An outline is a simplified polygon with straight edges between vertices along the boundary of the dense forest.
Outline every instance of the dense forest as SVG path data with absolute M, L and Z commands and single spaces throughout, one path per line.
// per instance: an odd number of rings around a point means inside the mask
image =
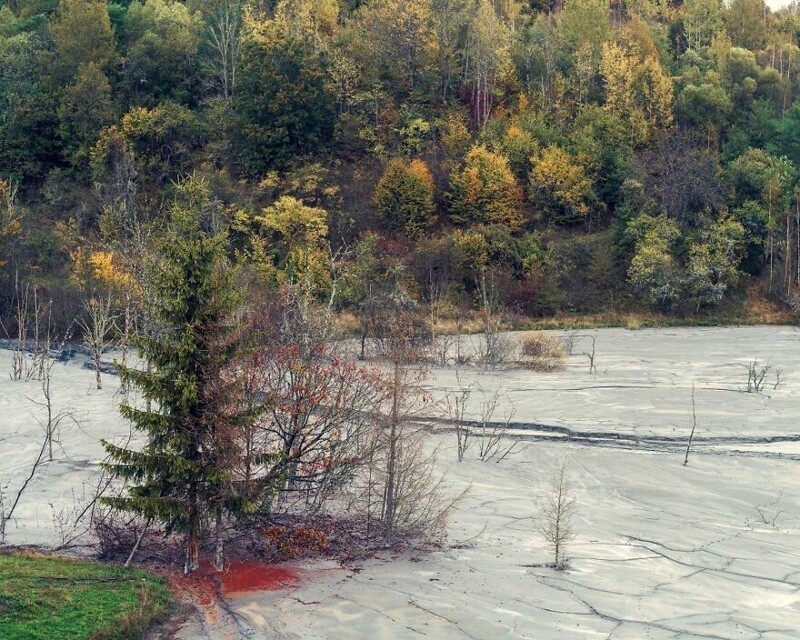
M 0 11 L 0 314 L 8 333 L 24 299 L 51 300 L 55 322 L 66 325 L 104 299 L 120 309 L 141 291 L 142 262 L 165 231 L 175 193 L 193 193 L 208 228 L 226 234 L 228 258 L 242 286 L 255 293 L 293 285 L 344 312 L 377 313 L 384 297 L 402 294 L 443 317 L 465 317 L 463 310 L 492 306 L 530 318 L 562 313 L 585 314 L 624 309 L 674 314 L 712 314 L 758 301 L 791 307 L 800 284 L 800 12 L 797 4 L 773 13 L 759 0 L 629 0 L 261 0 L 5 0 Z

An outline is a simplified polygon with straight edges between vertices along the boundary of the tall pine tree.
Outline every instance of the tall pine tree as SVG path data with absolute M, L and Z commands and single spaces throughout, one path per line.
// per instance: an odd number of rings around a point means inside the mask
M 122 404 L 121 414 L 147 435 L 147 442 L 139 452 L 103 441 L 110 458 L 107 470 L 129 482 L 128 494 L 105 501 L 115 509 L 134 512 L 163 524 L 168 532 L 177 531 L 186 533 L 186 573 L 199 567 L 199 545 L 206 524 L 213 518 L 216 522 L 217 546 L 216 565 L 222 568 L 221 525 L 225 513 L 236 513 L 249 506 L 235 489 L 236 428 L 246 416 L 237 413 L 233 363 L 239 352 L 240 341 L 231 317 L 238 304 L 229 269 L 225 268 L 225 235 L 210 232 L 202 213 L 208 209 L 208 190 L 203 182 L 191 178 L 178 187 L 178 195 L 171 209 L 171 226 L 150 269 L 152 308 L 155 330 L 135 338 L 135 345 L 148 365 L 146 369 L 120 366 L 121 383 L 138 389 L 147 405 Z

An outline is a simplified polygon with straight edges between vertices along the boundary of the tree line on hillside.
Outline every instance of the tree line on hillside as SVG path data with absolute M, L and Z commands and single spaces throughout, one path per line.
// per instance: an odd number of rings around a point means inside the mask
M 773 13 L 759 0 L 660 0 L 543 2 L 539 0 L 119 0 L 13 0 L 0 7 L 0 316 L 10 336 L 27 287 L 53 302 L 54 322 L 64 327 L 98 300 L 107 300 L 125 318 L 147 254 L 165 233 L 178 182 L 189 174 L 208 184 L 207 224 L 226 233 L 225 252 L 255 292 L 303 282 L 320 301 L 334 296 L 335 310 L 355 313 L 362 329 L 399 282 L 410 297 L 451 317 L 492 297 L 500 306 L 530 316 L 620 308 L 702 313 L 726 304 L 741 307 L 746 291 L 793 304 L 800 279 L 800 12 L 796 3 Z

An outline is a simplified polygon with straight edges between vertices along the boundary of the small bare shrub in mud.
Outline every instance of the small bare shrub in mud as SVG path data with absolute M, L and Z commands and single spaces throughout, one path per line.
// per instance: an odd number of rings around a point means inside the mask
M 537 332 L 521 337 L 522 365 L 536 371 L 553 371 L 563 369 L 565 364 L 566 355 L 563 343 L 557 337 L 541 332 Z
M 559 340 L 567 356 L 568 355 L 572 355 L 575 345 L 576 341 L 579 336 L 578 331 L 574 330 L 570 330 L 560 337 L 559 336 Z
M 478 282 L 481 302 L 481 310 L 480 314 L 483 336 L 478 346 L 477 361 L 484 367 L 503 367 L 513 360 L 517 345 L 513 339 L 501 331 L 507 320 L 507 311 L 501 303 L 499 289 L 496 284 L 494 271 L 487 274 L 484 270 Z
M 538 528 L 553 554 L 553 561 L 549 566 L 557 570 L 562 570 L 568 567 L 568 559 L 565 554 L 566 545 L 574 539 L 573 523 L 576 501 L 571 495 L 570 487 L 566 477 L 567 464 L 565 459 L 554 475 L 551 486 L 547 492 L 544 505 L 541 510 Z
M 747 373 L 747 384 L 746 388 L 740 388 L 740 391 L 748 393 L 761 393 L 768 383 L 771 385 L 773 390 L 777 390 L 782 382 L 783 369 L 779 368 L 774 369 L 770 364 L 760 364 L 756 358 L 745 366 Z M 774 383 L 768 381 L 767 376 L 772 370 L 774 374 Z

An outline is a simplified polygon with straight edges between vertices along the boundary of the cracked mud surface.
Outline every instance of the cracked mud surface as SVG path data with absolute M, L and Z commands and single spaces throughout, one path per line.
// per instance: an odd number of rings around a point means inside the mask
M 754 327 L 747 328 L 596 331 L 596 374 L 590 374 L 580 341 L 565 371 L 551 373 L 462 371 L 462 382 L 478 382 L 489 393 L 501 386 L 509 390 L 495 417 L 503 421 L 514 402 L 513 433 L 526 440 L 527 448 L 497 464 L 470 460 L 456 463 L 453 437 L 443 425 L 433 439 L 440 444 L 440 465 L 454 494 L 471 481 L 472 489 L 451 519 L 448 548 L 425 555 L 380 558 L 346 569 L 329 562 L 302 562 L 304 579 L 296 588 L 228 596 L 213 613 L 196 617 L 178 633 L 181 638 L 375 639 L 380 638 L 532 638 L 788 640 L 800 638 L 800 333 L 792 328 Z M 112 412 L 113 382 L 102 393 L 88 392 L 92 373 L 72 370 L 60 389 L 65 398 L 90 418 L 80 431 L 74 428 L 61 437 L 68 460 L 46 468 L 9 533 L 10 542 L 53 540 L 48 503 L 62 498 L 91 478 L 99 451 L 89 439 L 116 430 L 121 437 L 128 433 Z M 576 501 L 575 540 L 569 547 L 570 569 L 558 573 L 544 566 L 551 558 L 534 524 L 552 475 L 565 455 Z M 0 382 L 0 439 L 0 477 L 12 481 L 22 471 L 32 415 L 22 416 L 25 390 Z M 740 393 L 747 380 L 745 365 L 755 360 L 783 370 L 777 389 L 769 383 L 762 394 Z M 457 383 L 453 369 L 436 369 L 428 383 L 437 397 Z M 694 382 L 698 424 L 689 464 L 681 465 L 691 421 L 691 387 Z M 480 393 L 473 392 L 472 418 L 478 418 Z M 15 455 L 7 444 L 21 447 Z

